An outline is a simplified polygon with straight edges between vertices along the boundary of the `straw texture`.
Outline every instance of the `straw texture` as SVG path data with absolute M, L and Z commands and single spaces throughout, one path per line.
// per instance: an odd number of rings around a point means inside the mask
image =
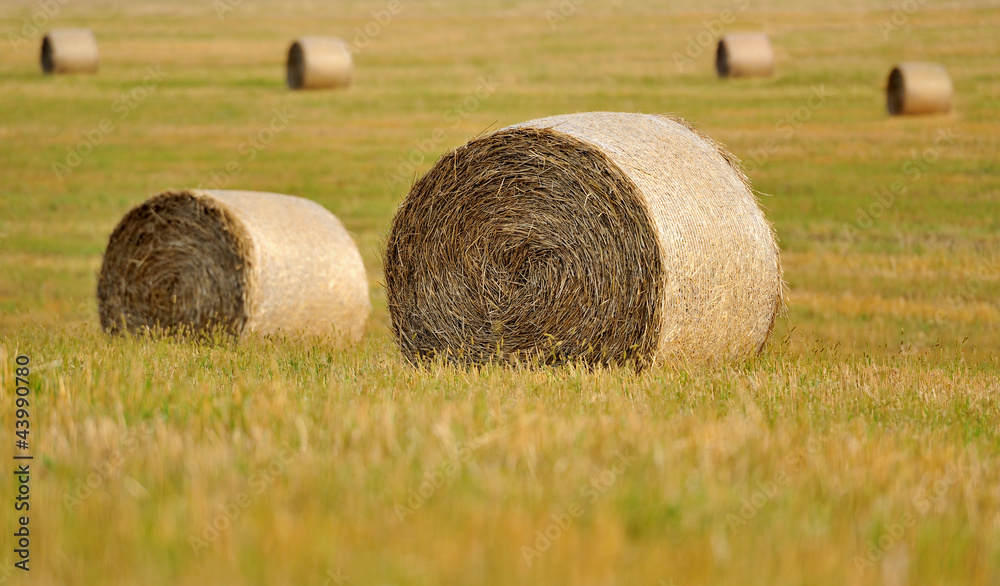
M 951 110 L 953 101 L 953 85 L 947 70 L 939 64 L 910 62 L 912 63 L 902 63 L 894 67 L 889 76 L 887 86 L 887 109 L 891 115 L 944 113 Z
M 41 65 L 44 73 L 49 74 L 60 73 L 96 73 L 99 65 L 99 55 L 97 42 L 92 32 L 85 29 L 62 29 L 49 31 L 43 39 L 41 51 Z
M 249 332 L 327 335 L 354 342 L 363 336 L 370 309 L 367 279 L 359 251 L 338 219 L 323 207 L 306 199 L 270 193 L 193 190 L 159 194 L 128 212 L 111 234 L 101 270 L 97 293 L 101 326 L 109 331 L 155 328 L 198 332 L 219 328 L 237 336 Z
M 719 77 L 770 77 L 774 71 L 775 59 L 772 47 L 767 35 L 763 33 L 732 33 L 723 36 L 718 43 L 716 57 L 716 68 Z
M 326 37 L 304 37 L 294 41 L 289 49 L 287 61 L 287 85 L 293 89 L 311 89 L 348 87 L 352 80 L 353 63 L 350 51 L 346 43 L 342 39 Z
M 512 126 L 475 140 L 443 156 L 412 188 L 392 222 L 384 260 L 387 298 L 393 332 L 403 354 L 412 361 L 435 355 L 460 361 L 482 361 L 496 358 L 551 362 L 630 363 L 642 368 L 658 361 L 697 363 L 741 360 L 757 354 L 769 337 L 783 303 L 780 259 L 775 237 L 733 156 L 680 120 L 664 116 L 600 112 L 551 117 Z

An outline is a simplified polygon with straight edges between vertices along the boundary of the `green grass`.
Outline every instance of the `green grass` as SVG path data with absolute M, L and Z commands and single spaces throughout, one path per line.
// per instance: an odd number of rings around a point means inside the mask
M 220 22 L 209 2 L 73 2 L 62 8 L 53 26 L 90 26 L 101 43 L 102 69 L 97 76 L 42 77 L 36 62 L 37 37 L 17 53 L 5 43 L 0 76 L 0 422 L 4 439 L 2 495 L 13 495 L 14 357 L 31 357 L 33 474 L 31 488 L 32 572 L 11 571 L 19 583 L 124 584 L 700 584 L 996 584 L 1000 578 L 1000 213 L 1000 128 L 994 58 L 1000 48 L 1000 15 L 986 8 L 921 8 L 885 40 L 877 27 L 894 9 L 851 3 L 752 2 L 726 30 L 762 29 L 771 33 L 779 61 L 774 79 L 722 82 L 713 77 L 711 49 L 678 72 L 672 58 L 730 3 L 583 5 L 553 30 L 544 17 L 558 2 L 506 2 L 484 7 L 450 1 L 410 3 L 356 59 L 355 85 L 341 92 L 289 92 L 283 85 L 283 55 L 292 37 L 320 33 L 352 37 L 384 3 L 246 2 Z M 764 355 L 750 363 L 703 370 L 459 369 L 436 364 L 417 369 L 403 362 L 388 333 L 380 260 L 381 242 L 409 183 L 384 180 L 439 127 L 445 132 L 416 170 L 422 174 L 440 154 L 484 131 L 541 116 L 587 110 L 671 112 L 694 122 L 748 163 L 764 149 L 749 175 L 781 240 L 790 308 Z M 227 187 L 293 194 L 318 201 L 340 217 L 356 239 L 368 270 L 374 309 L 367 337 L 357 348 L 337 348 L 327 341 L 271 338 L 201 342 L 106 337 L 99 331 L 94 293 L 102 252 L 120 216 L 154 192 L 203 184 L 239 155 L 238 146 L 287 106 L 293 121 Z M 935 60 L 949 67 L 956 89 L 956 111 L 944 116 L 891 120 L 884 112 L 882 86 L 893 62 Z M 161 65 L 166 79 L 63 181 L 51 168 L 139 82 L 149 65 Z M 12 496 L 0 504 L 0 582 L 13 562 L 15 511 Z M 499 80 L 499 88 L 456 124 L 448 114 L 474 92 L 482 75 Z M 821 84 L 832 95 L 789 137 L 781 127 Z M 38 9 L 34 2 L 0 6 L 0 43 Z M 956 135 L 917 179 L 907 170 L 943 128 Z M 861 229 L 858 216 L 898 180 L 908 189 Z M 214 538 L 205 523 L 228 523 Z

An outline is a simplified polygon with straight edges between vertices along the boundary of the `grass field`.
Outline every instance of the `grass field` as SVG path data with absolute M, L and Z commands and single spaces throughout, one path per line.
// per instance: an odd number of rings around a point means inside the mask
M 995 2 L 846 3 L 739 0 L 661 3 L 406 1 L 386 20 L 387 2 L 75 0 L 48 17 L 38 1 L 0 4 L 0 423 L 1 435 L 0 582 L 35 584 L 1000 584 L 1000 76 L 1000 10 Z M 470 369 L 407 366 L 389 336 L 380 260 L 381 240 L 411 181 L 443 153 L 484 131 L 541 116 L 588 110 L 670 112 L 691 120 L 742 159 L 780 238 L 790 306 L 765 354 L 750 364 L 700 370 Z M 106 337 L 98 330 L 95 277 L 111 230 L 126 211 L 155 192 L 198 185 L 286 193 L 314 199 L 338 215 L 356 238 L 368 271 L 374 308 L 368 336 L 358 348 L 342 349 L 320 340 L 258 339 L 206 343 Z M 355 86 L 342 92 L 289 92 L 284 86 L 283 58 L 291 39 L 304 34 L 342 35 L 357 48 Z M 884 82 L 893 63 L 922 59 L 947 65 L 957 90 L 954 114 L 891 120 L 884 111 Z M 30 356 L 30 573 L 15 568 L 15 362 L 16 355 Z M 47 27 L 89 27 L 98 37 L 103 59 L 97 76 L 42 76 L 36 59 L 42 33 L 24 25 L 34 17 Z M 719 29 L 768 31 L 779 59 L 774 79 L 723 82 L 714 77 L 712 45 Z M 276 115 L 289 120 L 281 131 L 262 134 Z

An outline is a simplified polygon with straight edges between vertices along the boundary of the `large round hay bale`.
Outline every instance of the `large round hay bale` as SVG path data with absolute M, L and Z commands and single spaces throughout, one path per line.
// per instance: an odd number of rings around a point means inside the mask
M 353 67 L 351 52 L 347 44 L 342 39 L 326 37 L 304 37 L 294 41 L 288 50 L 287 65 L 287 85 L 293 89 L 311 89 L 348 87 L 351 83 Z
M 385 285 L 393 332 L 404 356 L 412 360 L 434 356 L 461 361 L 508 359 L 551 362 L 632 363 L 641 368 L 657 361 L 700 363 L 741 360 L 758 354 L 768 339 L 783 302 L 780 261 L 775 236 L 733 155 L 679 119 L 653 115 L 602 112 L 559 116 L 518 124 L 477 139 L 443 156 L 413 187 L 393 218 L 385 255 Z
M 220 329 L 235 335 L 251 332 L 327 335 L 354 342 L 363 335 L 371 306 L 365 270 L 358 249 L 339 220 L 323 207 L 307 199 L 271 193 L 191 190 L 163 192 L 129 211 L 111 234 L 100 273 L 97 293 L 101 326 L 108 331 L 157 329 L 197 333 Z
M 953 85 L 947 70 L 940 64 L 910 62 L 901 63 L 893 68 L 889 76 L 887 86 L 887 109 L 891 115 L 944 113 L 951 110 L 953 99 Z
M 763 33 L 730 33 L 722 37 L 718 43 L 716 55 L 716 68 L 719 77 L 768 77 L 773 75 L 775 62 L 774 53 L 771 44 L 767 35 Z
M 99 65 L 99 53 L 97 43 L 92 31 L 84 29 L 62 29 L 49 31 L 43 38 L 41 52 L 41 65 L 44 73 L 48 74 L 59 73 L 96 73 Z

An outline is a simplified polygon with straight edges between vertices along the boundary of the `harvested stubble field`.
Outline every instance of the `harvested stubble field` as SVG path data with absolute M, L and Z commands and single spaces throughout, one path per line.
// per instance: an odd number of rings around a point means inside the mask
M 91 27 L 100 42 L 101 70 L 97 76 L 42 77 L 37 60 L 43 30 L 23 29 L 43 3 L 17 0 L 0 4 L 0 378 L 2 581 L 30 584 L 997 584 L 1000 580 L 1000 147 L 999 12 L 994 3 L 738 2 L 635 3 L 507 2 L 486 6 L 455 1 L 409 2 L 379 25 L 370 12 L 387 10 L 385 2 L 141 2 L 82 0 L 64 4 L 46 27 Z M 598 110 L 676 113 L 742 157 L 780 239 L 790 307 L 765 354 L 750 363 L 702 370 L 516 369 L 407 366 L 389 336 L 380 262 L 381 240 L 412 179 L 446 151 L 489 129 L 554 114 Z M 374 307 L 368 335 L 358 347 L 341 350 L 322 340 L 256 339 L 203 342 L 106 337 L 99 329 L 95 295 L 98 267 L 110 231 L 126 211 L 155 192 L 200 186 L 288 193 L 318 201 L 342 220 L 363 251 Z M 357 47 L 354 87 L 340 92 L 290 92 L 284 85 L 284 59 L 290 40 L 309 33 L 342 36 Z M 955 113 L 936 117 L 888 118 L 883 87 L 893 63 L 931 60 L 948 66 L 956 91 Z M 31 359 L 30 573 L 14 568 L 15 356 Z M 775 78 L 719 81 L 714 72 L 714 40 L 720 29 L 768 31 L 778 59 Z

